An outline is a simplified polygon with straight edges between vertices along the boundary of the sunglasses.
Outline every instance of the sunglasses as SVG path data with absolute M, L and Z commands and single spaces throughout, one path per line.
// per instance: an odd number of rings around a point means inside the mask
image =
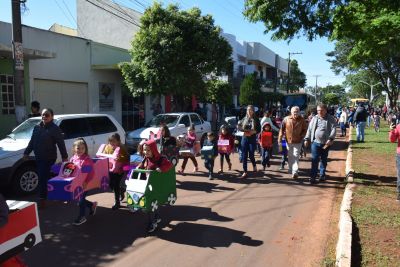
M 44 113 L 40 116 L 45 117 L 47 117 L 45 118 L 52 116 L 48 113 Z

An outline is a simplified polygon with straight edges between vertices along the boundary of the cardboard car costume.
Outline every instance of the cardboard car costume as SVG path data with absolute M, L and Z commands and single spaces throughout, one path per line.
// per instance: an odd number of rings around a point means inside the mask
M 127 204 L 128 208 L 134 210 L 141 209 L 147 212 L 157 210 L 162 205 L 166 204 L 173 205 L 177 199 L 175 168 L 171 168 L 166 172 L 161 172 L 150 170 L 136 169 L 131 171 L 129 178 L 126 182 Z
M 83 166 L 79 168 L 71 162 L 63 162 L 57 176 L 49 180 L 47 185 L 48 189 L 48 200 L 63 200 L 67 201 L 74 200 L 80 200 L 83 192 L 92 189 L 98 188 L 106 192 L 109 188 L 108 158 L 101 159 L 99 158 L 93 158 L 94 166 Z M 93 177 L 84 188 L 84 183 L 90 172 Z
M 6 200 L 7 204 L 9 208 L 8 223 L 0 228 L 0 263 L 32 247 L 42 241 L 38 216 L 37 207 L 35 202 L 20 201 L 12 200 Z

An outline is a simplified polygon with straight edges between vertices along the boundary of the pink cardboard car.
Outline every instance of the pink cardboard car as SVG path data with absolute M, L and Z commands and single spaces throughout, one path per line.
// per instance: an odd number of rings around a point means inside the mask
M 53 200 L 80 200 L 83 192 L 92 189 L 98 188 L 104 191 L 108 190 L 109 186 L 109 172 L 108 168 L 109 162 L 107 158 L 103 159 L 99 158 L 92 159 L 94 163 L 93 168 L 90 166 L 84 166 L 80 169 L 70 162 L 66 162 L 62 163 L 58 176 L 53 178 L 48 181 L 48 199 Z M 83 184 L 90 172 L 93 172 L 93 177 L 87 184 L 85 188 L 83 188 Z

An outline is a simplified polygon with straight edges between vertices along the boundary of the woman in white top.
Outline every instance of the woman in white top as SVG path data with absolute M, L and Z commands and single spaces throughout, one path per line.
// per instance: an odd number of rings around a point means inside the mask
M 339 120 L 339 124 L 341 129 L 341 137 L 347 136 L 346 135 L 346 125 L 348 117 L 348 115 L 346 110 L 347 109 L 343 107 L 342 110 Z

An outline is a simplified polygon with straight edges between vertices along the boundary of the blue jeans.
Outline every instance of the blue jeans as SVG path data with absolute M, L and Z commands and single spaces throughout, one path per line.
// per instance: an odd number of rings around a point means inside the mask
M 311 146 L 312 161 L 311 168 L 310 178 L 313 180 L 316 178 L 318 170 L 318 165 L 320 162 L 320 170 L 319 168 L 320 173 L 320 177 L 324 177 L 326 172 L 327 162 L 329 150 L 329 147 L 325 149 L 322 148 L 326 145 L 325 144 L 321 144 L 319 143 L 313 142 Z
M 396 158 L 397 174 L 397 191 L 400 195 L 400 154 L 397 154 Z
M 213 173 L 214 162 L 214 158 L 210 159 L 208 159 L 204 161 L 205 166 L 206 170 L 207 168 L 209 172 L 209 175 L 212 175 Z
M 83 193 L 79 202 L 79 218 L 84 217 L 86 214 L 86 208 L 90 208 L 88 209 L 91 210 L 93 206 L 93 203 L 87 200 L 86 201 L 87 192 L 87 191 Z
M 47 199 L 47 194 L 48 192 L 47 187 L 47 183 L 50 178 L 51 174 L 50 175 L 51 167 L 55 162 L 55 158 L 54 160 L 36 160 L 37 171 L 38 173 L 39 198 L 42 199 Z
M 366 122 L 357 122 L 356 134 L 357 138 L 357 142 L 364 141 L 364 129 L 365 131 Z
M 247 137 L 243 136 L 241 143 L 242 148 L 242 152 L 243 168 L 244 172 L 247 172 L 247 159 L 249 156 L 251 163 L 252 161 L 253 166 L 256 166 L 255 158 L 254 155 L 256 147 L 256 136 L 254 135 L 250 137 Z
M 270 165 L 270 158 L 272 154 L 272 148 L 262 148 L 262 164 L 264 168 L 266 165 Z

